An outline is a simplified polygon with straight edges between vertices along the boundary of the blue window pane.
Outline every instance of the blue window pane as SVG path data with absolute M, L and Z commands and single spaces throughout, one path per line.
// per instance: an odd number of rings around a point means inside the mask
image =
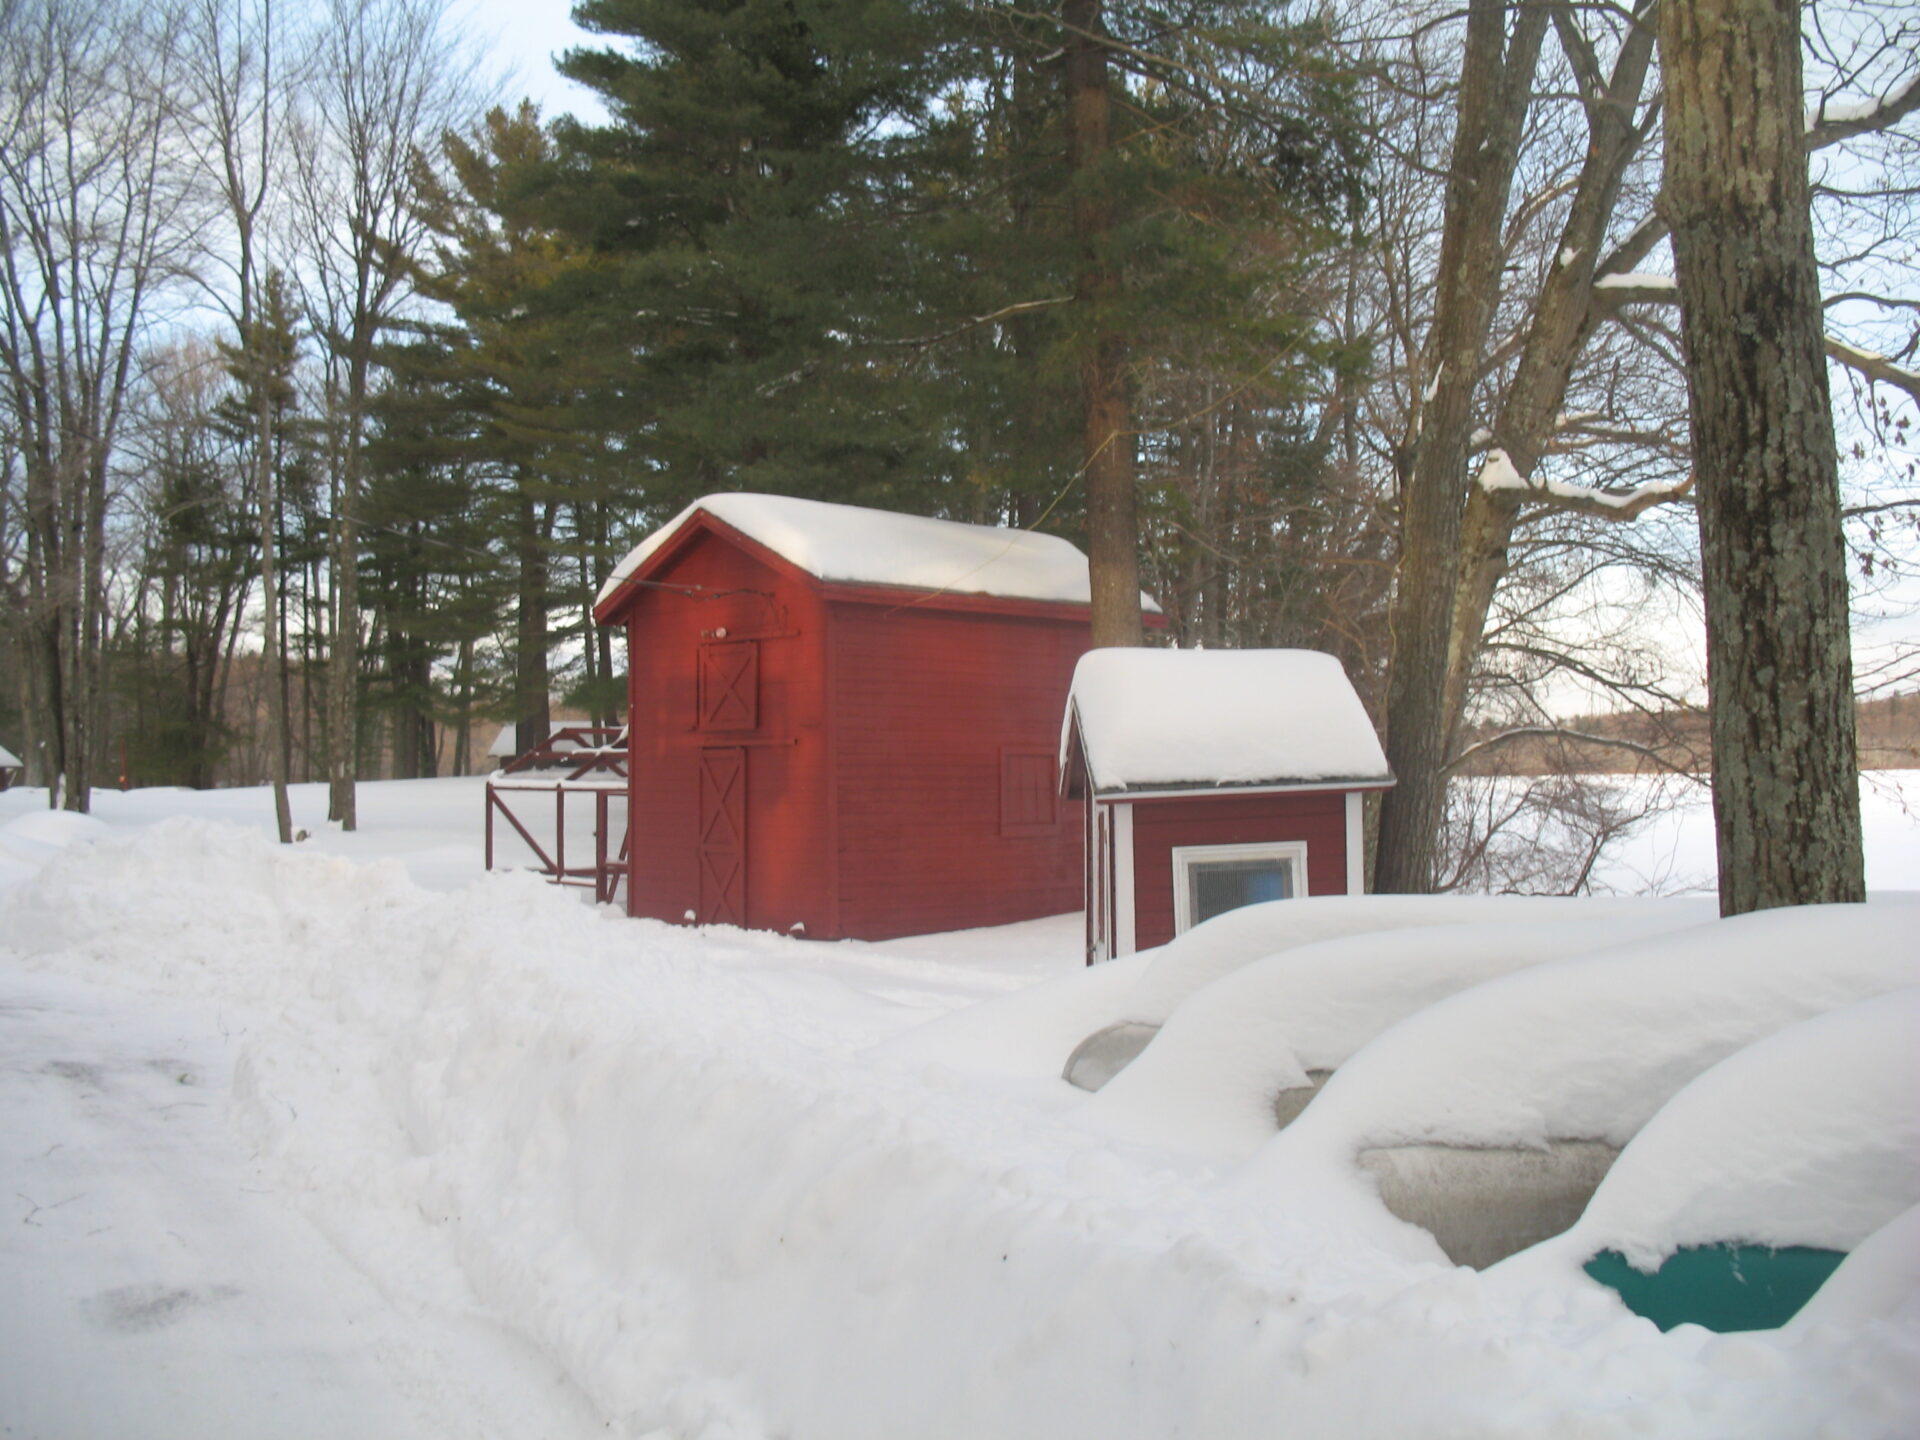
M 1293 897 L 1292 865 L 1284 861 L 1258 859 L 1194 863 L 1188 866 L 1191 923 L 1198 924 L 1214 916 L 1250 904 Z

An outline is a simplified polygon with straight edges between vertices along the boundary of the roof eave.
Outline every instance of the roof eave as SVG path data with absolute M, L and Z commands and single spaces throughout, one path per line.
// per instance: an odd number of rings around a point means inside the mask
M 1373 776 L 1289 780 L 1275 779 L 1241 782 L 1167 782 L 1148 785 L 1093 784 L 1094 798 L 1105 801 L 1197 797 L 1230 794 L 1300 793 L 1318 791 L 1378 791 L 1393 787 L 1398 782 L 1392 777 Z

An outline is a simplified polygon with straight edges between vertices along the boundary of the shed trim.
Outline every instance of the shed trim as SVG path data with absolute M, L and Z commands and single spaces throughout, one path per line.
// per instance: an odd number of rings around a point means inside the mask
M 1263 782 L 1124 788 L 1094 791 L 1097 798 L 1106 803 L 1134 802 L 1148 800 L 1194 798 L 1230 794 L 1234 795 L 1339 791 L 1357 792 L 1390 789 L 1396 782 L 1391 779 L 1350 779 L 1327 779 L 1293 782 Z
M 1172 846 L 1170 850 L 1171 887 L 1175 937 L 1194 927 L 1191 869 L 1194 865 L 1215 861 L 1275 859 L 1283 863 L 1296 890 L 1289 898 L 1303 898 L 1311 894 L 1308 866 L 1309 846 L 1304 839 L 1231 843 L 1200 843 Z
M 1114 856 L 1113 957 L 1135 954 L 1137 933 L 1133 812 L 1130 805 L 1111 805 L 1112 822 L 1111 831 Z
M 1361 895 L 1365 891 L 1363 795 L 1359 790 L 1347 792 L 1345 817 L 1346 831 L 1346 894 L 1354 896 Z

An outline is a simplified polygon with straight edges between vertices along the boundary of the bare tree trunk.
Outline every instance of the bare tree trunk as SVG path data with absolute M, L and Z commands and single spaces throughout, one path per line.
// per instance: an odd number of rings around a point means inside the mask
M 457 777 L 470 774 L 473 658 L 473 641 L 471 637 L 463 637 L 459 642 L 454 677 L 454 688 L 458 705 L 451 773 Z
M 264 375 L 257 382 L 255 421 L 256 469 L 254 480 L 259 513 L 261 552 L 260 570 L 263 593 L 263 677 L 267 700 L 268 732 L 266 739 L 278 838 L 281 844 L 292 844 L 293 832 L 289 791 L 289 745 L 286 662 L 281 624 L 280 598 L 277 591 L 276 512 L 273 478 L 272 405 Z
M 189 48 L 206 105 L 206 121 L 212 132 L 215 179 L 235 232 L 237 296 L 231 315 L 238 333 L 238 364 L 253 393 L 250 488 L 258 513 L 263 610 L 262 673 L 267 705 L 266 749 L 279 843 L 293 843 L 290 803 L 286 665 L 277 552 L 273 378 L 263 306 L 259 224 L 276 166 L 275 26 L 273 0 L 200 0 L 189 21 L 193 34 Z
M 516 629 L 515 697 L 515 753 L 524 754 L 547 739 L 551 725 L 550 684 L 547 663 L 548 637 L 549 559 L 546 528 L 535 502 L 523 493 L 519 502 L 519 566 Z
M 1062 17 L 1067 32 L 1064 47 L 1069 167 L 1073 182 L 1072 222 L 1079 253 L 1076 300 L 1088 319 L 1080 363 L 1091 598 L 1092 643 L 1096 646 L 1137 646 L 1145 643 L 1140 604 L 1137 498 L 1134 481 L 1134 441 L 1126 376 L 1126 346 L 1110 315 L 1121 290 L 1118 269 L 1108 251 L 1115 209 L 1097 172 L 1110 147 L 1111 106 L 1101 0 L 1063 0 Z
M 1548 274 L 1528 325 L 1526 344 L 1494 424 L 1494 439 L 1520 475 L 1531 476 L 1547 448 L 1565 401 L 1571 375 L 1602 314 L 1595 308 L 1593 280 L 1626 169 L 1643 141 L 1636 119 L 1653 52 L 1656 0 L 1641 0 L 1610 75 L 1603 78 L 1596 55 L 1571 10 L 1556 9 L 1553 18 L 1562 46 L 1579 78 L 1586 111 L 1588 147 L 1558 246 L 1559 261 Z M 1459 726 L 1496 589 L 1507 569 L 1508 549 L 1521 509 L 1521 491 L 1488 489 L 1470 486 L 1463 518 L 1461 576 L 1455 601 L 1444 708 L 1451 727 Z
M 1435 317 L 1426 349 L 1427 391 L 1401 496 L 1401 555 L 1390 619 L 1393 649 L 1387 704 L 1387 756 L 1397 782 L 1382 803 L 1375 886 L 1379 891 L 1420 893 L 1432 890 L 1453 720 L 1446 712 L 1445 689 L 1461 549 L 1462 502 L 1472 427 L 1472 400 L 1499 286 L 1502 226 L 1547 16 L 1546 5 L 1524 2 L 1510 11 L 1506 0 L 1470 0 L 1453 157 L 1449 171 Z
M 334 624 L 330 640 L 326 730 L 328 755 L 329 817 L 349 832 L 357 829 L 359 615 L 358 592 L 358 521 L 360 430 L 357 414 L 350 418 L 343 456 L 331 559 L 334 582 Z M 347 404 L 357 407 L 357 401 L 350 396 Z
M 1665 200 L 1680 286 L 1705 589 L 1715 806 L 1722 913 L 1730 915 L 1773 906 L 1864 899 L 1844 539 L 1804 155 L 1799 7 L 1790 0 L 1664 0 L 1659 34 L 1666 93 Z
M 324 0 L 318 8 L 310 110 L 294 155 L 302 193 L 300 221 L 309 243 L 308 304 L 333 351 L 334 385 L 337 501 L 330 539 L 333 605 L 326 723 L 331 817 L 349 831 L 356 827 L 355 781 L 358 767 L 360 624 L 357 570 L 361 498 L 375 345 L 406 299 L 415 256 L 427 233 L 418 202 L 421 157 L 444 131 L 468 119 L 469 75 L 447 22 L 448 0 Z

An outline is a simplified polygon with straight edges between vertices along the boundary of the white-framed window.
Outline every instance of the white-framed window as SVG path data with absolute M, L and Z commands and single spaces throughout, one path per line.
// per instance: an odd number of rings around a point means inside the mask
M 1176 935 L 1225 911 L 1264 901 L 1300 897 L 1307 893 L 1307 844 L 1300 841 L 1173 847 L 1171 854 Z

